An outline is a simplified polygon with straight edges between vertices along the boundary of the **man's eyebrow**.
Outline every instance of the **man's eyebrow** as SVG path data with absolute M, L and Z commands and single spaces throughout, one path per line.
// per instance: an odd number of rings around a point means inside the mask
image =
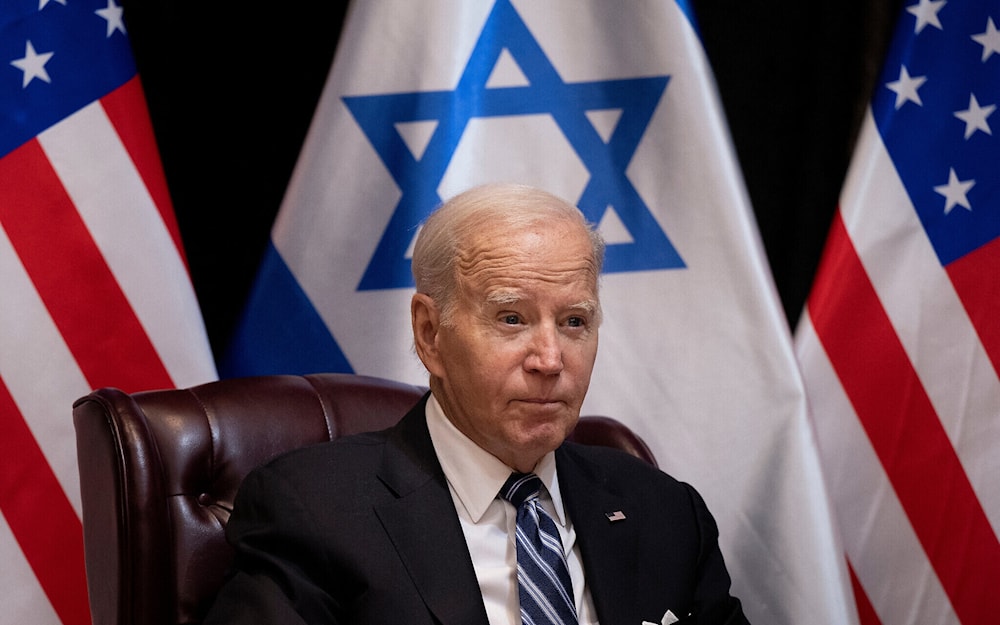
M 599 307 L 596 301 L 588 299 L 575 304 L 568 307 L 571 309 L 579 309 L 584 311 L 591 315 L 595 314 L 599 309 Z
M 523 296 L 515 290 L 507 290 L 505 289 L 492 292 L 488 294 L 485 300 L 487 305 L 502 306 L 507 306 L 515 304 L 523 300 Z M 567 306 L 567 310 L 580 310 L 591 316 L 599 314 L 601 309 L 599 303 L 593 299 L 587 299 Z
M 522 300 L 523 298 L 520 294 L 512 290 L 498 290 L 487 295 L 486 300 L 486 304 L 497 305 L 508 305 L 516 303 Z

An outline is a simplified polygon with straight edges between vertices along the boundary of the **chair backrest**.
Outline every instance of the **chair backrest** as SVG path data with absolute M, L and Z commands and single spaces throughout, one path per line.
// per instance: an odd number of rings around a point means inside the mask
M 270 376 L 224 380 L 190 388 L 128 394 L 113 388 L 100 389 L 76 401 L 73 408 L 80 472 L 87 579 L 94 625 L 169 625 L 201 622 L 221 584 L 233 557 L 223 534 L 237 489 L 248 471 L 283 452 L 358 432 L 381 429 L 395 424 L 420 398 L 427 389 L 373 377 L 344 374 L 315 374 L 303 376 Z M 644 442 L 621 423 L 607 417 L 584 417 L 571 437 L 581 442 L 620 448 L 655 465 L 655 460 Z

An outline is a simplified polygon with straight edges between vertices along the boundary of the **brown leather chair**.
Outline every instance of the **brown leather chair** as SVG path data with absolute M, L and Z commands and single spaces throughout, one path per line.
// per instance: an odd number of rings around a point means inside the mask
M 424 388 L 371 377 L 342 374 L 316 374 L 304 376 L 272 376 L 224 380 L 186 389 L 141 392 L 130 395 L 113 388 L 100 389 L 76 401 L 73 408 L 80 472 L 87 579 L 94 625 L 165 625 L 200 622 L 222 582 L 232 556 L 223 534 L 237 489 L 248 471 L 284 451 L 358 432 L 380 429 L 393 425 L 426 392 Z M 625 426 L 607 417 L 584 417 L 571 437 L 583 443 L 617 447 L 656 465 L 648 446 Z

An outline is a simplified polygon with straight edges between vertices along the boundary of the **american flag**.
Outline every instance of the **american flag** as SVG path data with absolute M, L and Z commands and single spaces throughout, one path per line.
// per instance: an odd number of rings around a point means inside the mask
M 5 0 L 0 7 L 0 309 L 0 602 L 0 623 L 89 623 L 84 569 L 79 492 L 71 403 L 94 387 L 115 386 L 127 391 L 194 384 L 216 377 L 205 332 L 184 261 L 179 236 L 127 36 L 122 10 L 114 0 Z
M 796 340 L 833 502 L 851 568 L 862 623 L 981 624 L 997 622 L 995 603 L 1000 591 L 1000 245 L 1000 144 L 993 131 L 1000 94 L 1000 3 L 921 0 L 905 7 L 864 125 L 817 276 Z

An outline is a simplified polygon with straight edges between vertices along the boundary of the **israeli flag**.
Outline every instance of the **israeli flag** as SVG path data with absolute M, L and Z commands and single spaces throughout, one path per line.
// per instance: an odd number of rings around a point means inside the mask
M 411 348 L 409 303 L 414 287 L 409 273 L 410 249 L 422 221 L 441 201 L 475 184 L 511 180 L 541 187 L 575 204 L 599 227 L 609 243 L 601 296 L 604 309 L 600 351 L 584 413 L 610 415 L 626 422 L 649 443 L 663 468 L 701 490 L 719 522 L 724 555 L 751 622 L 848 624 L 856 621 L 843 555 L 834 531 L 788 327 L 781 311 L 690 7 L 683 1 L 434 1 L 356 2 L 350 9 L 331 73 L 272 235 L 272 242 L 225 368 L 226 375 L 349 371 L 426 384 L 427 375 Z

